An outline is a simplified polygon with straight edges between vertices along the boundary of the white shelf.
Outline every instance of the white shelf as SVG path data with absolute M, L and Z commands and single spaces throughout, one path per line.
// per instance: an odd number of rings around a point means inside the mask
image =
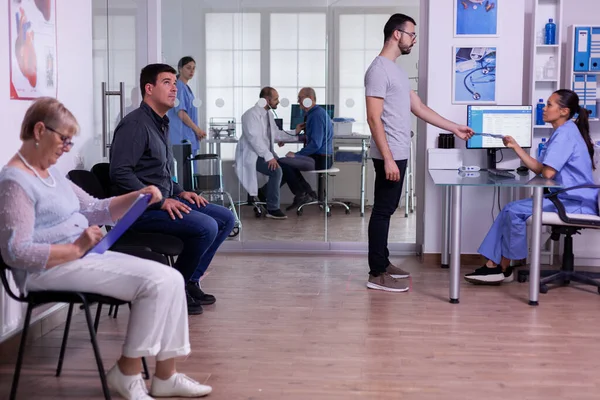
M 558 79 L 536 79 L 535 82 L 551 82 L 558 83 Z
M 548 124 L 544 125 L 534 125 L 534 128 L 537 129 L 551 129 L 552 127 L 552 125 Z
M 571 74 L 584 75 L 600 75 L 600 71 L 572 71 Z
M 538 44 L 535 46 L 538 48 L 557 48 L 560 46 L 557 44 L 553 45 L 549 45 L 543 44 L 544 45 Z

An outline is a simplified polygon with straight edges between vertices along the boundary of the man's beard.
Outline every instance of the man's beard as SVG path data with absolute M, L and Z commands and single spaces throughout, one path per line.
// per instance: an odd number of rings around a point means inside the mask
M 402 55 L 406 55 L 410 54 L 412 49 L 412 45 L 408 47 L 404 48 L 399 45 L 398 46 L 398 47 Z

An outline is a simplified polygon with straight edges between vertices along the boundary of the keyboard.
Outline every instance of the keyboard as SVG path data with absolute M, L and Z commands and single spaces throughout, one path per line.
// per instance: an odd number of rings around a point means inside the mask
M 495 169 L 487 169 L 488 173 L 496 177 L 511 178 L 515 179 L 515 175 L 510 172 L 505 170 Z

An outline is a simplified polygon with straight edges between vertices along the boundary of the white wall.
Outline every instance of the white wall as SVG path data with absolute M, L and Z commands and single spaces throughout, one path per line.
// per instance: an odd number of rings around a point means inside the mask
M 423 53 L 427 52 L 426 85 L 426 97 L 428 106 L 447 118 L 461 124 L 466 124 L 466 106 L 451 104 L 452 92 L 452 46 L 457 45 L 496 46 L 498 50 L 496 87 L 498 104 L 522 104 L 525 85 L 523 83 L 523 50 L 525 14 L 523 0 L 504 0 L 498 10 L 499 38 L 453 38 L 453 11 L 454 1 L 442 0 L 430 0 L 428 6 L 427 32 L 429 45 L 421 47 Z M 462 254 L 475 253 L 492 222 L 491 210 L 493 205 L 493 188 L 468 188 L 463 189 Z M 424 202 L 420 201 L 424 226 L 423 253 L 441 253 L 441 225 L 442 189 L 435 186 L 428 174 L 420 174 L 424 187 Z M 428 124 L 424 144 L 422 135 L 419 139 L 419 163 L 423 172 L 426 158 L 426 148 L 436 147 L 437 136 L 442 131 Z M 485 152 L 481 150 L 463 150 L 465 165 L 482 165 L 485 161 Z M 505 151 L 502 166 L 518 166 L 517 159 Z M 456 147 L 465 148 L 464 142 L 458 141 Z
M 92 93 L 92 36 L 91 1 L 73 0 L 59 0 L 57 6 L 57 33 L 58 51 L 57 55 L 58 69 L 58 97 L 75 115 L 81 127 L 81 133 L 74 139 L 76 145 L 72 153 L 62 157 L 59 166 L 65 172 L 71 169 L 75 163 L 74 153 L 91 151 L 93 118 Z M 19 134 L 22 118 L 31 101 L 17 101 L 9 99 L 9 64 L 7 60 L 9 49 L 8 29 L 0 29 L 0 54 L 5 55 L 0 65 L 0 110 L 2 118 L 2 144 L 0 148 L 0 165 L 4 165 L 12 156 L 20 146 Z M 22 317 L 19 306 L 7 298 L 4 292 L 0 289 L 0 342 L 13 329 L 20 326 Z M 0 18 L 3 28 L 8 20 L 8 8 L 5 4 L 0 10 Z
M 59 0 L 57 6 L 57 32 L 58 52 L 57 56 L 58 70 L 58 92 L 57 96 L 75 115 L 81 127 L 81 134 L 75 139 L 76 145 L 71 155 L 64 156 L 59 165 L 63 170 L 68 171 L 74 163 L 74 153 L 87 152 L 92 134 L 93 111 L 91 102 L 92 84 L 91 80 L 92 60 L 91 2 L 78 0 Z M 9 64 L 6 57 L 4 62 L 0 63 L 0 94 L 0 108 L 3 118 L 3 143 L 0 147 L 0 164 L 4 165 L 20 146 L 19 133 L 23 115 L 31 102 L 26 101 L 9 100 Z M 0 53 L 8 57 L 9 51 L 8 29 L 0 29 Z M 3 27 L 8 18 L 8 7 L 0 7 L 0 19 Z M 77 25 L 72 21 L 78 21 Z

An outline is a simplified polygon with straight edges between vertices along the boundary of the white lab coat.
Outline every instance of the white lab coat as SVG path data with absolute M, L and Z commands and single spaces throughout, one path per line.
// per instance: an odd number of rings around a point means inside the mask
M 279 130 L 274 120 L 273 114 L 257 104 L 242 115 L 242 133 L 236 149 L 235 162 L 235 170 L 239 180 L 242 185 L 251 196 L 257 196 L 258 190 L 258 175 L 260 174 L 262 179 L 267 176 L 257 172 L 256 167 L 256 162 L 259 157 L 263 157 L 267 162 L 276 157 L 276 154 L 270 150 Z M 267 132 L 267 123 L 271 124 L 271 143 L 270 143 Z

